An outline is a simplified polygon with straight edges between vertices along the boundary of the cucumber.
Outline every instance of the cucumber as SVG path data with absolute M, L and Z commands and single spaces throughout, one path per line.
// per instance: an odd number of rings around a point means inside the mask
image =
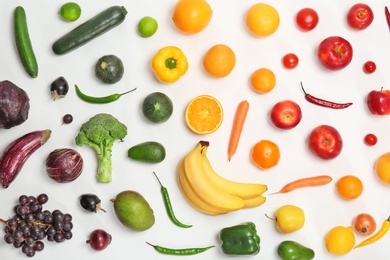
M 72 30 L 60 38 L 52 45 L 52 49 L 55 54 L 61 55 L 69 52 L 85 44 L 100 35 L 104 33 L 117 26 L 123 22 L 127 14 L 127 10 L 122 6 L 111 6 L 88 20 Z
M 27 72 L 32 78 L 36 78 L 38 75 L 38 65 L 32 46 L 28 30 L 26 15 L 24 8 L 20 6 L 17 6 L 14 11 L 14 33 L 15 41 L 18 53 L 21 61 L 24 67 Z

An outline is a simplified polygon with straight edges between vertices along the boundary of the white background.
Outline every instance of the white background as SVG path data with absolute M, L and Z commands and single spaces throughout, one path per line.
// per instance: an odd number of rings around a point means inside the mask
M 171 20 L 175 0 L 123 1 L 77 1 L 82 9 L 82 16 L 73 23 L 62 22 L 57 13 L 64 1 L 9 1 L 1 0 L 0 21 L 0 80 L 10 80 L 28 92 L 31 104 L 29 118 L 24 124 L 8 130 L 0 130 L 0 151 L 4 150 L 8 143 L 33 130 L 52 129 L 52 135 L 48 142 L 31 156 L 18 176 L 8 189 L 0 189 L 0 217 L 5 219 L 13 214 L 12 208 L 21 194 L 36 195 L 46 192 L 50 198 L 45 208 L 49 210 L 60 209 L 73 215 L 74 235 L 72 239 L 61 244 L 46 242 L 44 251 L 36 253 L 36 259 L 167 259 L 172 257 L 159 254 L 144 241 L 172 248 L 200 247 L 213 245 L 217 247 L 191 259 L 226 259 L 219 246 L 218 233 L 222 228 L 250 221 L 256 224 L 261 240 L 261 250 L 256 258 L 277 259 L 276 250 L 278 244 L 284 240 L 294 240 L 313 249 L 317 259 L 388 259 L 389 234 L 374 244 L 355 250 L 341 257 L 336 257 L 326 252 L 323 239 L 329 230 L 337 225 L 350 226 L 354 216 L 362 212 L 370 213 L 377 221 L 378 229 L 390 213 L 389 188 L 379 182 L 373 171 L 375 160 L 390 149 L 390 118 L 373 116 L 368 112 L 365 101 L 368 92 L 374 89 L 389 88 L 390 46 L 389 30 L 384 15 L 385 0 L 367 1 L 376 15 L 371 26 L 363 31 L 354 31 L 345 23 L 348 8 L 359 1 L 264 1 L 274 6 L 280 14 L 280 26 L 274 35 L 264 38 L 257 38 L 250 35 L 244 24 L 245 13 L 255 1 L 209 1 L 214 13 L 209 26 L 199 34 L 189 36 L 179 32 Z M 327 186 L 298 190 L 288 194 L 267 196 L 267 202 L 258 208 L 246 209 L 220 216 L 206 216 L 189 206 L 180 193 L 176 181 L 176 168 L 180 159 L 201 140 L 210 141 L 209 157 L 217 172 L 229 179 L 244 182 L 257 182 L 267 184 L 270 194 L 292 180 L 313 175 L 330 174 L 334 181 Z M 73 141 L 82 123 L 98 112 L 110 113 L 128 126 L 128 135 L 123 143 L 116 142 L 113 147 L 113 181 L 108 184 L 98 184 L 95 177 L 98 158 L 90 147 L 77 147 Z M 50 47 L 56 39 L 111 5 L 124 5 L 128 11 L 126 19 L 120 26 L 71 53 L 61 56 L 54 55 Z M 124 228 L 116 218 L 110 200 L 123 190 L 137 190 L 148 200 L 155 213 L 156 223 L 150 230 L 139 233 Z M 208 94 L 218 98 L 224 109 L 224 122 L 214 134 L 202 136 L 192 133 L 185 124 L 183 113 L 190 99 L 202 94 Z M 44 165 L 47 155 L 56 148 L 74 148 L 84 157 L 85 165 L 83 173 L 75 182 L 59 185 L 46 176 Z M 168 45 L 175 45 L 182 49 L 189 61 L 189 70 L 177 83 L 166 85 L 157 81 L 150 67 L 150 60 L 159 49 Z M 12 14 L 16 5 L 22 5 L 26 11 L 31 39 L 39 66 L 39 76 L 32 80 L 22 67 L 17 54 L 13 37 Z M 349 40 L 354 49 L 353 60 L 347 68 L 333 73 L 324 69 L 316 61 L 316 47 L 325 37 L 339 35 Z M 323 161 L 310 154 L 306 146 L 306 139 L 311 129 L 321 124 L 330 124 L 338 129 L 344 141 L 343 151 L 335 160 Z M 238 61 L 229 77 L 216 79 L 207 75 L 201 65 L 203 55 L 209 48 L 218 43 L 226 44 L 234 50 Z M 141 112 L 141 104 L 145 95 L 156 91 L 165 92 L 174 102 L 174 113 L 168 121 L 158 125 L 147 122 Z M 289 98 L 300 104 L 304 118 L 296 128 L 284 131 L 275 129 L 269 121 L 269 112 L 274 103 Z M 272 215 L 281 206 L 287 204 L 297 205 L 305 211 L 306 225 L 300 230 L 289 235 L 276 232 L 274 222 L 266 218 L 265 214 Z M 116 85 L 104 85 L 95 78 L 93 67 L 98 58 L 107 54 L 115 54 L 123 60 L 125 68 L 124 78 Z M 268 139 L 277 143 L 281 150 L 281 160 L 276 167 L 263 171 L 250 162 L 250 148 L 261 139 Z M 167 157 L 161 164 L 152 165 L 131 161 L 127 156 L 127 150 L 135 144 L 152 140 L 161 142 L 167 150 Z M 237 152 L 230 163 L 227 159 L 227 146 L 236 106 L 243 99 L 249 100 L 250 109 Z M 364 193 L 355 201 L 344 201 L 335 192 L 335 181 L 347 174 L 357 175 L 364 182 Z M 270 68 L 277 76 L 277 85 L 270 93 L 263 95 L 255 93 L 249 86 L 249 78 L 252 72 L 261 67 Z M 74 94 L 74 83 L 86 93 L 97 96 L 120 93 L 137 86 L 137 91 L 127 95 L 113 103 L 104 105 L 84 103 Z M 169 191 L 174 210 L 179 220 L 195 225 L 189 229 L 182 229 L 171 223 L 165 211 L 159 186 L 151 171 L 156 172 Z M 303 7 L 312 7 L 318 12 L 320 19 L 318 26 L 311 32 L 300 32 L 294 21 L 295 14 Z M 353 106 L 343 110 L 333 110 L 313 105 L 306 101 L 299 85 L 300 80 L 304 83 L 307 91 L 316 96 L 338 102 L 354 102 Z M 85 242 L 90 232 L 98 228 L 104 229 L 113 236 L 112 244 L 102 252 L 94 252 Z M 102 206 L 108 212 L 88 213 L 79 206 L 78 197 L 84 193 L 96 193 L 102 200 Z M 138 21 L 146 15 L 154 17 L 160 23 L 157 33 L 150 38 L 141 38 L 136 31 Z M 70 90 L 65 99 L 53 101 L 49 90 L 50 82 L 63 75 L 69 82 Z M 0 259 L 26 259 L 20 249 L 15 249 L 0 239 Z M 295 52 L 301 59 L 295 70 L 284 70 L 281 61 L 283 54 Z M 370 132 L 375 133 L 379 140 L 377 146 L 369 147 L 363 143 L 364 135 Z M 369 76 L 363 72 L 362 67 L 367 60 L 374 60 L 378 70 Z M 62 125 L 62 116 L 69 113 L 75 117 L 71 125 Z M 356 234 L 356 243 L 364 239 Z

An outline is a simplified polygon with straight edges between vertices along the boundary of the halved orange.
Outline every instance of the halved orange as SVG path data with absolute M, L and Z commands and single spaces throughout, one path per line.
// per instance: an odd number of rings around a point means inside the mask
M 209 134 L 215 132 L 219 128 L 222 123 L 223 119 L 223 109 L 219 101 L 215 98 L 211 96 L 207 95 L 203 95 L 193 98 L 187 106 L 185 113 L 185 118 L 187 125 L 194 133 L 201 134 Z

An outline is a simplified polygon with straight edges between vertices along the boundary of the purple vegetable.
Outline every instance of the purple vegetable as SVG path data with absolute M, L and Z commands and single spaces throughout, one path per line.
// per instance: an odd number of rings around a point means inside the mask
M 11 82 L 6 80 L 0 82 L 0 128 L 8 129 L 21 124 L 27 120 L 30 106 L 29 102 L 29 98 L 26 92 Z
M 46 171 L 48 176 L 55 181 L 59 183 L 64 183 L 73 181 L 79 177 L 82 172 L 84 163 L 82 158 L 80 154 L 76 150 L 68 148 L 61 148 L 53 151 L 49 154 L 46 160 Z
M 103 250 L 110 244 L 112 240 L 112 236 L 108 233 L 105 231 L 101 229 L 96 229 L 91 233 L 89 239 L 85 241 L 88 244 L 95 250 L 99 251 Z

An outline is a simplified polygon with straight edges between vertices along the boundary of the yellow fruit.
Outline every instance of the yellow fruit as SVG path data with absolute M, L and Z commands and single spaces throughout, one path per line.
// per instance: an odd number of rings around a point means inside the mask
M 351 226 L 347 227 L 340 226 L 336 226 L 328 232 L 325 238 L 325 245 L 327 250 L 331 253 L 337 255 L 342 255 L 346 254 L 352 250 L 355 244 L 355 238 L 352 227 Z
M 276 219 L 276 225 L 278 230 L 282 233 L 291 233 L 300 229 L 304 226 L 305 220 L 305 218 L 304 211 L 300 208 L 296 206 L 292 205 L 284 205 L 277 210 L 275 215 Z
M 263 37 L 268 36 L 274 33 L 278 29 L 280 21 L 279 15 L 276 9 L 272 6 L 265 3 L 257 3 L 250 7 L 250 8 L 247 12 L 245 20 L 247 27 L 252 34 L 256 36 Z
M 380 156 L 377 160 L 375 164 L 375 171 L 380 181 L 387 185 L 390 185 L 390 152 L 389 152 Z

